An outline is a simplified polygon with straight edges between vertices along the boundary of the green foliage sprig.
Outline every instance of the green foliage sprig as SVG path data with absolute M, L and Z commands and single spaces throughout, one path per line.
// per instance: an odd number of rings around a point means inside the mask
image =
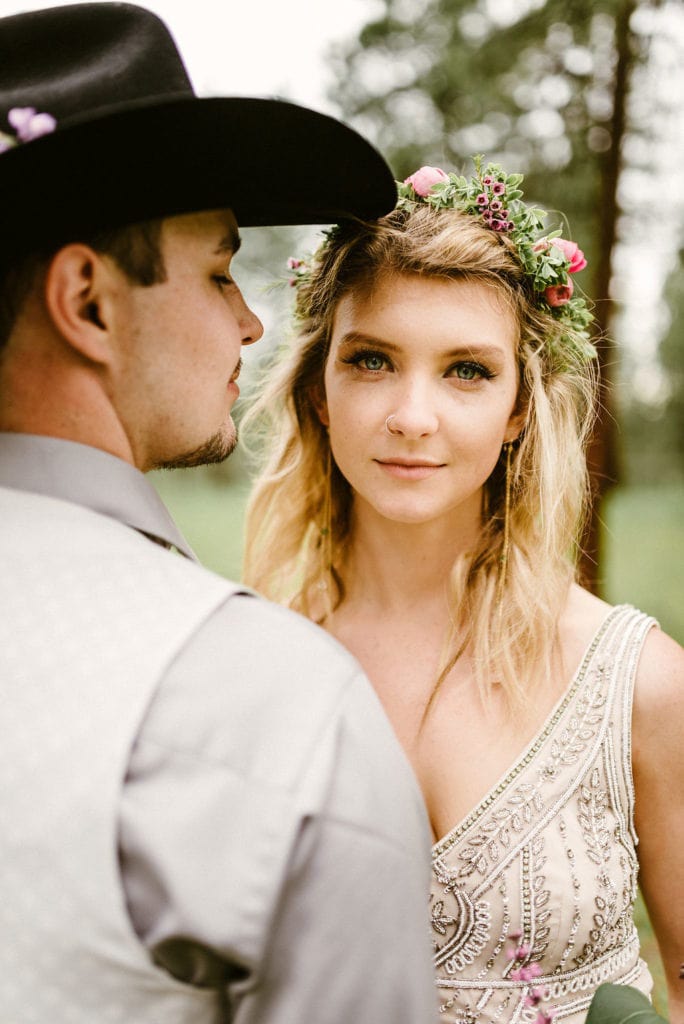
M 490 163 L 483 167 L 483 156 L 474 156 L 475 174 L 471 179 L 433 167 L 422 167 L 402 183 L 398 182 L 398 208 L 409 209 L 418 204 L 426 204 L 438 210 L 454 209 L 480 218 L 486 227 L 508 237 L 514 244 L 524 271 L 536 295 L 536 305 L 552 315 L 562 328 L 559 334 L 551 343 L 559 350 L 572 348 L 584 361 L 596 358 L 596 350 L 591 341 L 589 328 L 593 320 L 593 315 L 584 298 L 576 294 L 571 276 L 585 268 L 587 263 L 577 243 L 562 238 L 560 229 L 544 233 L 546 211 L 523 202 L 522 173 L 507 174 L 498 164 Z

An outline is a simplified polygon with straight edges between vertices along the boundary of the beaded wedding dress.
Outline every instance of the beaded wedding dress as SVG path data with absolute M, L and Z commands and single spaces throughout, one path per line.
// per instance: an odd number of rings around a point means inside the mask
M 653 981 L 639 954 L 639 939 L 632 919 L 638 871 L 634 822 L 634 793 L 631 765 L 631 710 L 634 679 L 639 652 L 654 620 L 627 606 L 618 606 L 610 612 L 592 641 L 566 693 L 523 755 L 478 806 L 433 847 L 433 874 L 430 901 L 441 1021 L 463 1024 L 511 1024 L 534 1020 L 539 1010 L 556 1009 L 555 1020 L 581 1024 L 596 986 L 604 982 L 631 984 L 649 995 Z M 511 932 L 522 933 L 518 942 L 528 947 L 523 961 L 506 958 L 513 945 L 507 938 Z M 537 1009 L 525 1003 L 531 988 L 548 988 L 548 996 Z M 532 981 L 516 980 L 520 966 L 542 973 Z

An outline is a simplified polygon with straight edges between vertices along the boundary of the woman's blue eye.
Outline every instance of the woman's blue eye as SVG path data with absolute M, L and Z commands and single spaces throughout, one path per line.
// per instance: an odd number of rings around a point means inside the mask
M 455 365 L 452 370 L 452 375 L 464 381 L 473 381 L 482 378 L 488 379 L 491 375 L 485 368 L 479 364 L 472 362 L 464 362 Z
M 384 359 L 381 355 L 370 354 L 361 358 L 360 363 L 364 368 L 373 371 L 378 371 L 382 369 L 385 363 Z

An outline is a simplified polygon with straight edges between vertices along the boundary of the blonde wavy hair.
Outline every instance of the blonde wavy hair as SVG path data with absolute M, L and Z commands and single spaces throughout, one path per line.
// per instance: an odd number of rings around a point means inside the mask
M 334 229 L 314 260 L 310 276 L 298 286 L 299 332 L 246 418 L 243 429 L 258 430 L 263 442 L 263 463 L 247 511 L 244 580 L 256 590 L 324 624 L 330 612 L 344 600 L 345 550 L 350 537 L 353 494 L 331 456 L 328 436 L 316 409 L 316 397 L 324 393 L 323 379 L 337 305 L 347 293 L 369 295 L 380 278 L 396 274 L 485 283 L 503 297 L 518 325 L 519 410 L 524 414 L 524 427 L 511 455 L 506 531 L 506 456 L 504 452 L 485 486 L 482 530 L 476 549 L 459 558 L 451 569 L 449 595 L 454 632 L 445 639 L 445 652 L 432 696 L 467 647 L 484 697 L 493 683 L 501 684 L 513 707 L 520 707 L 532 694 L 535 683 L 551 672 L 559 616 L 575 573 L 574 560 L 588 503 L 585 446 L 592 423 L 595 398 L 595 374 L 549 311 L 540 307 L 513 245 L 506 236 L 488 229 L 473 215 L 421 205 L 408 210 L 399 208 L 375 223 L 349 223 Z M 327 609 L 320 596 L 333 590 Z M 504 552 L 504 533 L 508 534 L 508 552 Z

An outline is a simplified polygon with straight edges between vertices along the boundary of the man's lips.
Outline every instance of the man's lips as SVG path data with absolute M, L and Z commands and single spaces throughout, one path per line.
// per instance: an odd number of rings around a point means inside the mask
M 236 382 L 240 374 L 242 367 L 242 359 L 240 359 L 237 365 L 233 374 L 230 378 L 229 384 Z

